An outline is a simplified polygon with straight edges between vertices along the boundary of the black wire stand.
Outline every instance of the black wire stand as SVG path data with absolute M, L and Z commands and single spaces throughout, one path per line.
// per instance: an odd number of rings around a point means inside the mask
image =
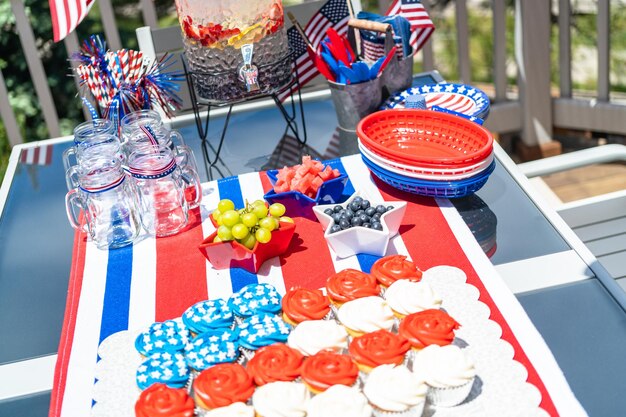
M 213 168 L 217 171 L 221 177 L 226 176 L 217 164 L 222 165 L 230 176 L 232 174 L 220 156 L 232 114 L 233 107 L 237 104 L 259 100 L 264 98 L 271 97 L 286 123 L 285 133 L 290 131 L 301 147 L 305 145 L 307 140 L 307 133 L 298 71 L 294 56 L 292 52 L 281 60 L 258 67 L 260 72 L 265 67 L 274 65 L 284 60 L 290 60 L 293 64 L 294 71 L 287 83 L 270 92 L 263 93 L 230 101 L 214 101 L 202 99 L 197 96 L 193 75 L 206 75 L 214 77 L 227 74 L 225 72 L 208 74 L 189 71 L 185 58 L 182 59 L 186 79 L 192 104 L 197 130 L 201 142 L 204 164 L 209 180 L 213 179 Z M 228 108 L 218 143 L 217 149 L 208 141 L 208 134 L 212 108 L 224 108 Z M 293 90 L 290 94 L 291 99 L 290 112 L 280 99 L 281 93 L 294 88 L 297 93 L 301 127 L 298 126 L 298 118 L 296 102 Z M 206 118 L 202 121 L 202 115 L 206 110 Z

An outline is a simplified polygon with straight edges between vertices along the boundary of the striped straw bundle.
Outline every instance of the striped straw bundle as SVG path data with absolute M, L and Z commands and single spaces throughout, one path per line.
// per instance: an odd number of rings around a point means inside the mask
M 149 65 L 143 61 L 143 52 L 126 49 L 115 51 L 107 51 L 105 42 L 98 35 L 93 35 L 84 42 L 80 53 L 73 57 L 81 63 L 75 69 L 81 80 L 81 85 L 85 87 L 85 94 L 90 94 L 97 104 L 99 111 L 90 106 L 89 101 L 83 96 L 83 102 L 90 107 L 91 116 L 109 118 L 118 124 L 123 116 L 133 111 L 144 109 L 161 109 L 166 115 L 170 116 L 182 106 L 182 101 L 177 94 L 180 88 L 178 83 L 183 80 L 183 74 L 168 70 L 173 64 L 171 57 L 167 55 Z

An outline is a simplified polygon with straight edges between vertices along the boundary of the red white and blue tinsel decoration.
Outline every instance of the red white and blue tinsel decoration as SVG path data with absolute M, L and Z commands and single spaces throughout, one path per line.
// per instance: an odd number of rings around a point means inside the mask
M 124 49 L 116 51 L 107 51 L 106 42 L 97 35 L 92 35 L 89 39 L 84 41 L 80 52 L 73 57 L 81 63 L 75 68 L 81 80 L 81 85 L 86 86 L 88 90 L 97 104 L 99 112 L 91 106 L 90 101 L 83 97 L 83 102 L 88 108 L 94 118 L 101 117 L 112 119 L 119 127 L 119 121 L 127 114 L 134 111 L 144 109 L 161 109 L 167 116 L 172 116 L 176 110 L 181 108 L 182 101 L 177 94 L 180 88 L 179 82 L 184 80 L 182 73 L 170 70 L 174 64 L 173 56 L 166 55 L 149 64 L 144 61 L 142 51 Z

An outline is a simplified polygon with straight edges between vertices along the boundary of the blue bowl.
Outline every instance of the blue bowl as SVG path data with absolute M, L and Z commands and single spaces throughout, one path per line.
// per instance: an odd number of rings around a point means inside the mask
M 486 169 L 471 177 L 456 181 L 438 181 L 419 179 L 405 176 L 386 170 L 373 162 L 363 155 L 361 155 L 364 162 L 373 174 L 384 182 L 400 190 L 424 196 L 433 197 L 456 198 L 464 197 L 472 194 L 482 188 L 495 168 L 495 161 L 490 164 Z
M 324 182 L 319 188 L 315 200 L 308 196 L 297 191 L 292 191 L 280 193 L 276 193 L 273 189 L 264 195 L 264 199 L 270 204 L 276 203 L 280 203 L 284 205 L 286 209 L 286 215 L 290 217 L 305 217 L 311 219 L 316 220 L 312 207 L 319 204 L 335 204 L 341 202 L 344 189 L 348 179 L 347 174 L 342 174 L 338 177 Z M 277 178 L 278 170 L 268 170 L 266 173 L 272 185 L 276 184 Z

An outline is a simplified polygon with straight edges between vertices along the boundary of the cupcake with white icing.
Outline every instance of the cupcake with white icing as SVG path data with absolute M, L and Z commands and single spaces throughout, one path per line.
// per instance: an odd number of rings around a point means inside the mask
M 278 381 L 269 383 L 257 388 L 252 398 L 252 403 L 256 411 L 257 417 L 305 417 L 310 399 L 310 395 L 309 391 L 302 383 Z
M 289 334 L 287 344 L 292 348 L 297 350 L 306 356 L 312 356 L 322 350 L 332 350 L 338 352 L 348 348 L 348 334 L 344 327 L 334 321 L 320 320 L 310 320 L 301 323 Z
M 363 392 L 372 406 L 375 417 L 419 417 L 422 415 L 426 399 L 427 387 L 421 378 L 403 365 L 381 365 L 372 370 L 363 388 Z
M 430 345 L 418 352 L 415 356 L 413 363 L 413 371 L 424 379 L 429 388 L 427 396 L 429 403 L 437 406 L 452 407 L 461 403 L 469 396 L 476 374 L 474 363 L 464 350 L 454 345 L 441 346 L 435 345 Z
M 205 413 L 203 417 L 254 417 L 255 415 L 254 408 L 242 402 L 236 402 L 228 406 L 216 408 L 212 410 Z
M 327 390 L 313 397 L 309 403 L 307 410 L 307 417 L 371 417 L 373 411 L 366 398 L 357 388 L 340 385 L 334 385 Z
M 410 314 L 429 309 L 440 309 L 442 300 L 429 284 L 423 281 L 417 282 L 406 280 L 397 280 L 390 285 L 385 292 L 384 297 L 396 316 L 401 319 Z
M 386 330 L 391 330 L 394 325 L 394 315 L 392 310 L 384 299 L 378 296 L 368 296 L 344 303 L 338 310 L 337 315 L 339 320 L 351 336 L 357 337 L 367 333 L 383 329 Z

